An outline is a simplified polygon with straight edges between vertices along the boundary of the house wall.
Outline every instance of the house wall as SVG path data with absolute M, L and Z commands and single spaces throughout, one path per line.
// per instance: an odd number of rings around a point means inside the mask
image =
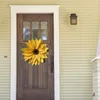
M 100 30 L 100 0 L 0 0 L 0 100 L 9 100 L 10 98 L 10 66 L 11 68 L 10 61 L 10 52 L 11 54 L 10 47 L 10 39 L 11 41 L 10 35 L 11 37 L 10 30 L 10 18 L 11 20 L 10 13 L 10 9 L 9 5 L 12 4 L 25 4 L 29 5 L 40 4 L 59 4 L 60 6 L 60 55 L 60 92 L 61 100 L 92 100 L 92 71 L 91 62 L 90 64 L 91 59 L 95 57 L 98 38 L 98 34 Z M 78 25 L 72 26 L 69 23 L 69 19 L 70 13 L 76 13 L 78 17 Z

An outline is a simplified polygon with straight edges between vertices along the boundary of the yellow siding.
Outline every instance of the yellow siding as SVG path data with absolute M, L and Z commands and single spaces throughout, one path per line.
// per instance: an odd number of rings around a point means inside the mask
M 94 56 L 95 58 L 98 35 L 98 34 L 100 30 L 100 0 L 51 0 L 0 0 L 0 100 L 9 100 L 10 98 L 10 11 L 9 4 L 28 4 L 32 5 L 37 4 L 59 4 L 60 6 L 60 74 L 61 96 L 61 100 L 92 100 L 92 69 L 90 61 Z M 78 16 L 78 25 L 74 26 L 69 25 L 69 19 L 70 13 L 76 13 Z M 3 57 L 7 55 L 8 57 L 6 58 Z

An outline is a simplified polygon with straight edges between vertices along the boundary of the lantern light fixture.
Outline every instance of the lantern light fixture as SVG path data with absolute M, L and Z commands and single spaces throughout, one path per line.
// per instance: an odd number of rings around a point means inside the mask
M 70 14 L 70 24 L 73 25 L 77 25 L 77 15 L 75 13 L 71 13 L 73 14 Z

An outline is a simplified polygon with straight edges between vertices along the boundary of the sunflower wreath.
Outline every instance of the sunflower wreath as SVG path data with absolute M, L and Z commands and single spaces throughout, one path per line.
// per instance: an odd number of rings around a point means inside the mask
M 22 49 L 22 54 L 25 61 L 26 61 L 30 64 L 35 65 L 39 65 L 42 61 L 42 64 L 47 57 L 48 53 L 48 49 L 46 45 L 46 43 L 45 45 L 41 39 L 36 39 L 34 40 L 28 40 L 28 42 L 26 42 L 26 48 L 22 48 L 21 51 Z

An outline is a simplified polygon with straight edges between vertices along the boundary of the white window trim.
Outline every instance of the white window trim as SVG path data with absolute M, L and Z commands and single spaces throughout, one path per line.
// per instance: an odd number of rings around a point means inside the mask
M 59 5 L 10 5 L 11 9 L 11 81 L 10 100 L 16 100 L 16 80 L 17 82 L 16 76 L 16 72 L 17 74 L 16 69 L 17 61 L 16 57 L 17 59 L 17 53 L 16 55 L 17 49 L 17 44 L 16 46 L 17 36 L 17 25 L 16 27 L 17 23 L 16 24 L 17 20 L 16 14 L 19 13 L 33 13 L 31 14 L 38 13 L 53 13 L 54 17 L 54 72 L 55 70 L 54 75 L 54 87 L 55 89 L 54 100 L 60 100 L 60 79 L 59 74 L 60 76 L 59 69 Z

